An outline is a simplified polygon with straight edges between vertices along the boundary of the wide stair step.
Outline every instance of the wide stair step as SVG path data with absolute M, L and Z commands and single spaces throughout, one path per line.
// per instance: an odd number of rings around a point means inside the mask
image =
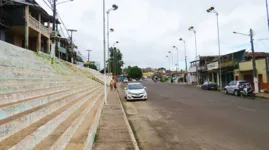
M 49 114 L 45 114 L 44 117 L 26 127 L 22 128 L 24 129 L 19 130 L 12 134 L 7 136 L 6 138 L 1 138 L 3 139 L 0 143 L 0 149 L 10 149 L 8 148 L 17 149 L 31 149 L 34 147 L 46 137 L 54 130 L 65 120 L 72 114 L 82 106 L 84 106 L 84 104 L 90 100 L 92 101 L 92 97 L 97 94 L 101 94 L 100 93 L 101 90 L 99 88 L 99 92 L 91 92 L 91 91 L 81 94 L 78 95 L 68 100 L 72 101 Z M 17 122 L 22 120 L 26 118 L 20 118 Z M 25 117 L 28 115 L 22 115 Z M 18 126 L 21 124 L 17 124 Z
M 42 149 L 46 150 L 63 149 L 72 149 L 76 150 L 83 149 L 91 149 L 102 109 L 104 104 L 104 93 L 103 84 L 104 76 L 97 71 L 88 68 L 80 67 L 71 63 L 56 58 L 54 64 L 52 64 L 49 56 L 41 53 L 37 53 L 0 41 L 0 124 L 0 150 L 12 149 L 15 150 L 27 150 L 34 149 L 38 150 Z

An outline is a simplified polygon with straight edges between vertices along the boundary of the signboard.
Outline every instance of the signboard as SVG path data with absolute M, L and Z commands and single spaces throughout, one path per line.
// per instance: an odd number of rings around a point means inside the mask
M 218 68 L 218 61 L 216 62 L 212 62 L 214 63 L 207 64 L 207 70 L 219 69 Z

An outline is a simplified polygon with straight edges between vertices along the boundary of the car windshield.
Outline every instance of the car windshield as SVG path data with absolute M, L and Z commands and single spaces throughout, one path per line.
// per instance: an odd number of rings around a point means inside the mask
M 216 85 L 216 83 L 214 82 L 208 82 L 209 85 Z
M 143 85 L 139 84 L 130 84 L 129 86 L 128 84 L 128 89 L 132 90 L 139 89 L 143 89 L 144 88 Z
M 249 83 L 247 82 L 239 82 L 240 85 L 247 84 Z

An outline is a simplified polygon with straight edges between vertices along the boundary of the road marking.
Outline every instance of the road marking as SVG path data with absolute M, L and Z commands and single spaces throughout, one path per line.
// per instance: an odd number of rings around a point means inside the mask
M 256 111 L 256 110 L 243 107 L 239 106 L 237 108 L 246 110 L 251 111 Z

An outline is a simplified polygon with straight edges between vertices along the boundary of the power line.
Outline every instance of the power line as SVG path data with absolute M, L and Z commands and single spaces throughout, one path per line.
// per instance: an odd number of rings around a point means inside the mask
M 52 7 L 53 6 L 51 6 L 44 0 L 42 1 L 52 10 L 53 10 Z M 49 1 L 48 2 L 51 4 Z
M 70 35 L 63 21 L 60 16 L 59 12 L 58 11 L 57 15 L 64 27 L 66 31 L 68 36 L 70 37 Z
M 62 28 L 62 25 L 60 25 L 60 29 L 64 37 L 66 37 L 64 32 Z

